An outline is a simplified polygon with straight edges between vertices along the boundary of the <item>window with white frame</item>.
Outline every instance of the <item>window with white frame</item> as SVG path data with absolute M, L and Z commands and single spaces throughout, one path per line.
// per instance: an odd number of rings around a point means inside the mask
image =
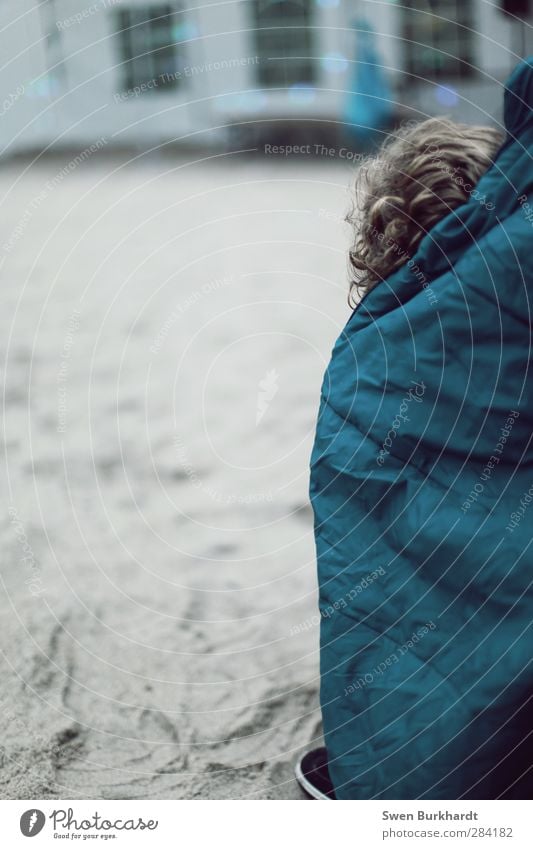
M 259 84 L 265 87 L 272 87 L 311 84 L 315 82 L 316 68 L 313 56 L 314 34 L 312 27 L 314 15 L 314 0 L 250 0 L 251 22 L 254 34 L 255 50 L 259 60 L 257 66 L 257 77 Z
M 404 40 L 405 64 L 408 73 L 427 79 L 463 78 L 474 74 L 474 13 L 472 0 L 403 0 L 401 11 L 403 19 L 402 35 Z
M 181 65 L 183 46 L 176 42 L 179 35 L 179 17 L 176 8 L 170 4 L 156 4 L 144 6 L 133 6 L 115 11 L 115 27 L 123 90 L 129 90 L 140 86 L 146 91 L 173 89 L 179 85 L 181 76 L 178 70 L 178 61 Z

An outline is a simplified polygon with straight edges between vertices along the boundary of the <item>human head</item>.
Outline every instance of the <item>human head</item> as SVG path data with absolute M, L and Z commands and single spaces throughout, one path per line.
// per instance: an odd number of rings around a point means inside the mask
M 445 118 L 432 118 L 419 123 L 404 126 L 386 141 L 377 155 L 366 162 L 357 173 L 353 208 L 346 219 L 354 227 L 354 239 L 349 255 L 351 275 L 350 300 L 372 288 L 413 256 L 422 238 L 437 222 L 474 195 L 477 182 L 491 164 L 504 137 L 496 130 L 489 127 L 459 124 Z

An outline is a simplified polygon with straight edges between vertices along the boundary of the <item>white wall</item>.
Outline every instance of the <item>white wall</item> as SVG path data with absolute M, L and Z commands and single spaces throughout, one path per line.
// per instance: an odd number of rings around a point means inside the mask
M 0 4 L 0 54 L 1 60 L 0 83 L 0 151 L 13 152 L 27 145 L 43 145 L 54 130 L 54 116 L 46 108 L 50 101 L 39 84 L 31 85 L 33 79 L 39 81 L 45 71 L 45 55 L 39 19 L 33 0 L 4 0 Z
M 339 54 L 354 59 L 354 34 L 349 30 L 357 15 L 367 19 L 377 32 L 380 51 L 398 101 L 413 104 L 425 115 L 443 111 L 430 85 L 405 87 L 401 71 L 404 61 L 398 6 L 388 0 L 318 0 L 316 9 L 318 66 L 317 89 L 305 97 L 281 91 L 257 90 L 254 41 L 250 29 L 249 0 L 232 0 L 215 5 L 195 0 L 185 1 L 189 40 L 182 64 L 181 87 L 171 91 L 154 91 L 117 102 L 120 83 L 112 10 L 122 5 L 145 5 L 152 0 L 56 0 L 57 18 L 66 65 L 66 78 L 55 82 L 56 90 L 47 90 L 47 55 L 42 27 L 43 0 L 1 0 L 0 7 L 0 50 L 6 64 L 1 73 L 2 92 L 6 92 L 0 123 L 0 145 L 11 150 L 43 146 L 49 143 L 84 146 L 102 137 L 115 144 L 157 145 L 166 140 L 208 141 L 204 130 L 230 121 L 272 116 L 313 116 L 335 119 L 351 76 L 350 65 L 328 61 L 328 57 Z M 501 98 L 494 88 L 504 81 L 515 61 L 516 29 L 489 0 L 476 0 L 476 49 L 480 77 L 463 83 L 450 82 L 459 94 L 458 105 L 444 110 L 457 119 L 485 121 L 499 118 Z

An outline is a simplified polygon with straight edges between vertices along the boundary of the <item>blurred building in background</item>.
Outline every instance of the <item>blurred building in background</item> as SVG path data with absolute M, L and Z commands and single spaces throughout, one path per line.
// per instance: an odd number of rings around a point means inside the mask
M 531 51 L 531 27 L 519 21 L 529 10 L 527 0 L 497 4 L 479 0 L 221 0 L 215 3 L 146 0 L 3 0 L 0 9 L 0 40 L 3 58 L 0 145 L 5 153 L 64 146 L 79 148 L 105 136 L 107 145 L 147 147 L 165 144 L 225 145 L 236 136 L 245 140 L 268 128 L 274 141 L 305 134 L 310 126 L 333 136 L 343 124 L 351 123 L 357 138 L 358 110 L 362 110 L 361 125 L 393 119 L 444 113 L 462 120 L 486 122 L 497 118 L 500 99 L 493 84 L 504 80 L 520 53 Z M 519 17 L 501 14 L 504 4 Z

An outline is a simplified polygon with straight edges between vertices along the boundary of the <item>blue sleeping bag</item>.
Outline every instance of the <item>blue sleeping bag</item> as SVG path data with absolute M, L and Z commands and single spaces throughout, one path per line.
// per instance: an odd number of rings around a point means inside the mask
M 468 202 L 440 221 L 422 241 L 414 258 L 364 296 L 337 340 L 324 378 L 311 466 L 310 494 L 314 511 L 321 612 L 321 701 L 330 772 L 338 799 L 442 799 L 531 798 L 533 785 L 533 601 L 533 408 L 531 366 L 531 324 L 533 301 L 533 58 L 519 65 L 506 86 L 504 107 L 507 138 L 490 170 L 483 176 Z

